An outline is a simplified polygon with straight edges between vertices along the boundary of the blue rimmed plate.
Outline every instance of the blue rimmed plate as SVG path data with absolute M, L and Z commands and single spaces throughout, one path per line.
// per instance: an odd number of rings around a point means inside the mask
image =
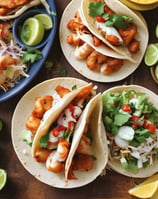
M 31 82 L 40 70 L 42 66 L 46 60 L 48 55 L 51 48 L 52 47 L 56 32 L 57 26 L 57 16 L 53 14 L 51 15 L 53 22 L 53 27 L 50 32 L 49 35 L 47 42 L 43 48 L 41 49 L 42 55 L 42 59 L 34 63 L 30 66 L 28 72 L 27 70 L 27 74 L 30 76 L 28 78 L 24 77 L 23 77 L 17 82 L 13 88 L 11 88 L 6 92 L 5 92 L 2 90 L 0 90 L 0 102 L 6 101 L 7 100 L 18 94 L 21 91 Z M 47 4 L 48 3 L 50 7 L 50 10 L 52 13 L 56 13 L 56 7 L 54 1 L 55 0 L 47 0 Z M 43 6 L 39 6 L 36 8 L 40 8 Z

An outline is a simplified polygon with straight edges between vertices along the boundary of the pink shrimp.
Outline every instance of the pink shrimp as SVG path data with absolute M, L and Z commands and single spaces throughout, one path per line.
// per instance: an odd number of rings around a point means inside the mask
M 75 53 L 75 55 L 76 59 L 81 60 L 87 58 L 92 51 L 94 50 L 89 44 L 85 43 L 84 44 L 76 48 Z
M 86 62 L 87 67 L 91 70 L 96 70 L 97 72 L 100 68 L 101 64 L 105 63 L 107 59 L 107 56 L 104 55 L 96 51 L 94 51 L 87 57 Z

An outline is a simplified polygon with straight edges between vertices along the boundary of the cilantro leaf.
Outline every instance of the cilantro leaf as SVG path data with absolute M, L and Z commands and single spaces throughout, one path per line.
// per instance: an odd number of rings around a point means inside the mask
M 62 75 L 66 75 L 67 73 L 67 71 L 65 67 L 63 66 L 61 66 L 60 71 L 61 76 Z
M 131 116 L 127 114 L 121 113 L 117 113 L 119 114 L 115 115 L 114 122 L 115 125 L 120 126 L 124 125 L 129 119 Z
M 108 21 L 105 22 L 105 25 L 109 27 L 110 27 L 114 26 L 118 28 L 126 28 L 129 22 L 130 23 L 133 21 L 130 17 L 118 15 L 119 14 L 112 14 L 114 15 L 109 15 L 109 17 Z
M 42 54 L 40 50 L 31 48 L 27 49 L 27 51 L 24 51 L 22 58 L 23 62 L 26 63 L 30 62 L 31 64 L 35 62 L 36 61 L 40 60 L 42 58 Z
M 48 144 L 49 135 L 47 134 L 43 136 L 42 136 L 40 140 L 40 147 L 42 148 L 46 148 Z
M 101 16 L 103 13 L 104 15 L 104 5 L 102 1 L 97 1 L 99 2 L 91 2 L 89 5 L 89 15 L 94 17 Z

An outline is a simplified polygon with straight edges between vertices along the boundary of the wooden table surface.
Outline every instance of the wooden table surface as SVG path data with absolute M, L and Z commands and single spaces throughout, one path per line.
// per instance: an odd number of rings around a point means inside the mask
M 7 101 L 0 104 L 0 117 L 3 122 L 3 129 L 0 133 L 0 167 L 6 170 L 8 175 L 8 179 L 6 185 L 2 191 L 0 191 L 0 199 L 50 199 L 96 199 L 130 199 L 134 198 L 128 194 L 128 189 L 132 187 L 137 183 L 141 181 L 140 179 L 134 179 L 127 177 L 123 176 L 112 171 L 107 171 L 107 176 L 99 177 L 91 183 L 83 187 L 74 189 L 67 189 L 69 190 L 55 188 L 51 187 L 40 182 L 36 179 L 24 169 L 17 157 L 13 148 L 11 140 L 11 121 L 14 110 L 18 102 L 25 92 L 31 88 L 38 83 L 47 79 L 63 76 L 60 72 L 61 67 L 66 67 L 67 72 L 67 76 L 80 78 L 86 80 L 88 80 L 82 76 L 75 71 L 67 61 L 64 56 L 61 50 L 59 41 L 58 30 L 57 32 L 55 41 L 51 51 L 49 55 L 49 60 L 52 60 L 54 64 L 52 69 L 50 71 L 44 67 L 29 86 L 17 96 Z M 109 88 L 117 85 L 128 84 L 137 84 L 145 87 L 153 91 L 158 94 L 158 86 L 153 80 L 151 76 L 149 68 L 144 65 L 143 60 L 141 64 L 138 68 L 134 73 L 125 79 L 121 81 L 113 83 L 95 83 L 99 86 L 99 91 L 103 91 Z M 148 25 L 150 38 L 150 42 L 158 42 L 155 37 L 155 32 L 154 34 L 155 27 L 158 22 L 158 8 L 151 11 L 146 11 L 142 13 L 146 19 Z M 63 12 L 66 6 L 71 0 L 55 0 L 58 18 L 58 23 L 60 23 L 60 19 Z

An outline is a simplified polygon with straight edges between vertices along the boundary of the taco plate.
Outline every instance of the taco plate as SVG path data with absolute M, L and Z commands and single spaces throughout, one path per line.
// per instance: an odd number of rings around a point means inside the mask
M 80 59 L 80 60 L 75 57 L 75 54 L 77 47 L 74 46 L 67 43 L 67 39 L 68 35 L 72 34 L 72 31 L 67 28 L 67 25 L 69 21 L 74 18 L 76 12 L 82 13 L 81 12 L 78 8 L 80 7 L 81 3 L 82 2 L 71 1 L 69 5 L 66 8 L 62 16 L 61 22 L 60 25 L 60 32 L 59 30 L 60 37 L 60 41 L 61 47 L 66 58 L 75 70 L 76 70 L 81 74 L 87 78 L 98 82 L 112 82 L 119 81 L 125 78 L 135 71 L 139 65 L 141 61 L 141 57 L 137 63 L 130 61 L 123 55 L 115 51 L 103 43 L 102 42 L 100 46 L 94 46 L 89 37 L 92 37 L 93 33 L 87 34 L 87 32 L 84 33 L 86 34 L 80 34 L 80 32 L 77 33 L 81 35 L 79 35 L 81 39 L 89 45 L 96 51 L 106 56 L 109 56 L 115 58 L 121 59 L 125 60 L 122 62 L 124 62 L 120 69 L 110 74 L 106 75 L 102 73 L 88 68 L 86 63 L 86 59 Z M 145 25 L 143 20 L 143 22 L 143 28 Z
M 144 87 L 135 85 L 131 85 L 127 86 L 120 86 L 114 87 L 105 91 L 102 95 L 103 103 L 103 120 L 109 142 L 109 159 L 108 164 L 110 168 L 119 173 L 123 175 L 138 178 L 144 178 L 148 177 L 152 175 L 158 171 L 157 165 L 158 161 L 157 157 L 158 149 L 158 97 L 156 94 Z
M 49 165 L 53 162 L 48 160 L 48 163 L 42 162 L 42 157 L 47 153 L 43 153 L 43 151 L 48 151 L 48 144 L 50 152 L 47 158 L 50 159 L 53 157 L 49 155 L 57 151 L 54 147 L 57 143 L 49 139 L 44 140 L 50 131 L 56 138 L 56 131 L 50 129 L 58 129 L 54 127 L 62 121 L 66 122 L 63 115 L 69 113 L 66 111 L 69 107 L 70 112 L 75 109 L 68 104 L 76 103 L 72 100 L 78 100 L 82 90 L 81 88 L 87 88 L 92 85 L 84 81 L 73 78 L 55 78 L 41 83 L 33 88 L 22 97 L 17 106 L 13 115 L 12 124 L 12 140 L 15 151 L 19 159 L 27 171 L 40 181 L 51 186 L 61 188 L 70 188 L 79 187 L 87 184 L 94 180 L 102 171 L 105 167 L 108 159 L 107 148 L 102 144 L 106 142 L 106 137 L 102 135 L 103 129 L 101 121 L 102 108 L 101 99 L 100 101 L 101 95 L 99 94 L 94 97 L 95 93 L 93 90 L 91 95 L 92 97 L 80 116 L 76 125 L 76 129 L 73 130 L 72 143 L 72 148 L 70 144 L 70 150 L 67 157 L 68 161 L 66 168 L 66 175 L 63 169 L 61 172 L 55 172 L 48 168 L 53 168 Z M 87 123 L 89 128 L 88 132 L 92 132 L 93 141 L 91 147 L 93 156 L 97 159 L 93 161 L 93 165 L 89 171 L 80 171 L 75 162 L 78 158 L 76 154 L 81 157 L 79 150 L 79 147 L 75 148 L 78 145 L 80 145 L 80 140 L 85 132 L 85 130 Z M 27 127 L 28 129 L 28 118 L 32 117 L 42 112 L 37 109 L 37 102 L 40 103 L 41 96 L 46 96 L 42 106 L 48 108 L 49 104 L 46 99 L 50 99 L 53 95 L 53 104 L 50 108 L 46 110 L 42 116 L 38 116 L 40 119 L 40 123 L 35 133 L 32 137 L 27 135 L 24 140 L 24 133 Z M 60 100 L 56 93 L 57 86 L 66 88 L 59 94 L 64 95 Z M 60 133 L 59 139 L 61 141 L 65 139 Z M 38 153 L 40 147 L 42 147 L 42 154 Z M 73 120 L 75 120 L 77 116 L 73 115 Z M 76 168 L 72 167 L 72 161 Z M 78 135 L 74 135 L 77 130 Z M 75 179 L 69 177 L 73 175 Z M 92 120 L 88 120 L 90 116 Z M 46 147 L 43 146 L 47 143 Z M 69 125 L 72 127 L 68 121 Z M 94 130 L 92 130 L 94 126 Z

